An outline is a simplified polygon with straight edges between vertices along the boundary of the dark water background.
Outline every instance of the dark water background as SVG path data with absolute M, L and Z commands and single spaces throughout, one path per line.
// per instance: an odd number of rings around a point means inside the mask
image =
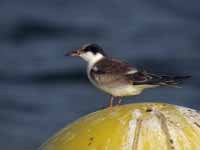
M 200 1 L 190 0 L 191 1 L 175 0 L 160 1 L 158 0 L 129 0 L 125 1 L 117 0 L 13 0 L 1 0 L 0 3 L 0 146 L 2 150 L 34 150 L 49 137 L 68 123 L 84 115 L 107 106 L 108 102 L 108 96 L 94 88 L 87 80 L 85 72 L 85 63 L 78 59 L 67 58 L 63 55 L 69 51 L 79 48 L 83 43 L 97 43 L 104 47 L 107 53 L 115 57 L 123 59 L 133 64 L 138 67 L 142 67 L 155 73 L 186 74 L 190 74 L 194 77 L 185 83 L 181 89 L 177 88 L 161 88 L 149 90 L 137 97 L 132 97 L 126 98 L 125 103 L 152 101 L 158 101 L 171 103 L 199 109 L 200 105 L 199 97 L 200 97 L 200 28 Z

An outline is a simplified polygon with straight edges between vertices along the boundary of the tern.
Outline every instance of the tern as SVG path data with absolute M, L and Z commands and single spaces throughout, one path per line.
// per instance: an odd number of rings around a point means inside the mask
M 174 86 L 186 79 L 192 76 L 177 76 L 159 75 L 153 74 L 143 70 L 138 69 L 127 63 L 123 61 L 109 57 L 106 54 L 103 49 L 99 45 L 95 44 L 85 44 L 78 50 L 70 52 L 65 55 L 70 56 L 75 56 L 80 57 L 85 60 L 88 64 L 87 65 L 87 75 L 92 84 L 101 90 L 107 93 L 111 96 L 110 99 L 110 106 L 112 109 L 114 97 L 118 97 L 118 105 L 120 105 L 123 97 L 128 96 L 133 96 L 138 95 L 146 89 L 153 88 L 160 86 Z

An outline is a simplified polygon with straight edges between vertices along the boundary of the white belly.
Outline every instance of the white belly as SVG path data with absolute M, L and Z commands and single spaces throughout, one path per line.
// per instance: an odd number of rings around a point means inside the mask
M 136 86 L 130 85 L 123 85 L 125 86 L 113 87 L 112 87 L 101 86 L 97 87 L 104 91 L 114 96 L 132 96 L 140 94 L 143 90 L 143 88 L 140 88 Z

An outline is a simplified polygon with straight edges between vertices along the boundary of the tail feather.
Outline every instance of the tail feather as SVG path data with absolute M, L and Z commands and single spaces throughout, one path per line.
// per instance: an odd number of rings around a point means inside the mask
M 157 84 L 164 85 L 174 85 L 182 83 L 183 81 L 189 78 L 191 78 L 191 76 L 161 76 L 160 83 Z
M 140 72 L 133 74 L 132 79 L 134 85 L 148 84 L 151 85 L 160 85 L 175 86 L 180 83 L 181 83 L 185 80 L 189 78 L 191 78 L 191 76 L 171 76 L 165 75 L 161 76 L 153 74 L 148 73 L 143 71 L 144 72 Z

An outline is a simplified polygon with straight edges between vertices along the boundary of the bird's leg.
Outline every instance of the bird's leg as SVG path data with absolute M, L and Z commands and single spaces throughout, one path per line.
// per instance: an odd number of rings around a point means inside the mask
M 123 97 L 121 96 L 119 96 L 118 99 L 118 105 L 120 105 L 122 101 Z
M 112 108 L 113 104 L 114 96 L 111 95 L 110 99 L 110 103 L 109 107 Z

